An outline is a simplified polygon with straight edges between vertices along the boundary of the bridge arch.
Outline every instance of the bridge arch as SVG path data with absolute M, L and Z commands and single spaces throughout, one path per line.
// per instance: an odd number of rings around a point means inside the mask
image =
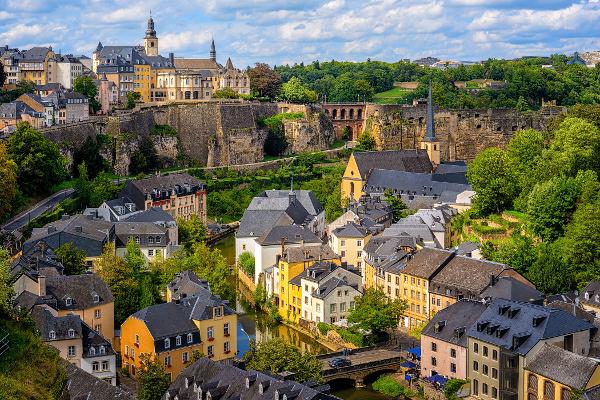
M 332 391 L 336 391 L 344 389 L 352 388 L 356 387 L 357 383 L 355 379 L 348 377 L 344 378 L 342 378 L 334 379 L 326 383 L 330 386 Z
M 370 384 L 374 382 L 380 377 L 383 375 L 394 374 L 392 373 L 396 373 L 399 371 L 397 369 L 393 369 L 389 368 L 391 369 L 384 369 L 376 371 L 364 376 L 362 380 L 362 381 L 365 385 Z

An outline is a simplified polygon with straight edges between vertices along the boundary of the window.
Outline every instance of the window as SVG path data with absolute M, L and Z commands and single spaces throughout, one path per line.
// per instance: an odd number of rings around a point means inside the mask
M 452 373 L 456 373 L 456 365 L 455 363 L 451 363 L 450 366 L 450 370 Z
M 346 253 L 344 250 L 342 250 L 340 255 L 342 256 L 340 257 L 345 257 Z
M 473 391 L 473 395 L 478 395 L 479 393 L 479 383 L 477 379 L 473 380 L 473 385 L 472 387 Z
M 479 352 L 479 348 L 478 343 L 474 343 L 473 345 L 473 349 L 474 353 L 478 354 Z
M 544 383 L 543 393 L 544 399 L 551 400 L 555 399 L 554 398 L 554 390 L 555 392 L 554 384 L 553 382 L 546 380 Z
M 342 293 L 341 290 L 338 290 L 337 292 L 337 296 L 340 297 L 341 297 Z
M 360 247 L 362 246 L 362 241 L 360 240 L 357 241 L 357 246 Z
M 362 255 L 362 251 L 358 250 L 360 251 L 357 251 L 357 257 L 359 257 L 359 259 Z
M 187 352 L 183 352 L 182 355 L 182 361 L 183 363 L 187 363 L 189 359 L 189 353 Z
M 164 359 L 164 365 L 167 367 L 171 366 L 171 356 L 166 356 Z
M 131 357 L 134 361 L 135 359 L 135 349 L 132 348 L 131 351 Z
M 68 337 L 70 338 L 74 338 L 75 336 L 75 331 L 73 329 L 69 329 L 68 332 Z
M 92 366 L 93 372 L 98 372 L 100 368 L 100 366 L 99 362 L 93 362 Z
M 492 350 L 492 358 L 493 360 L 497 360 L 498 358 L 498 351 L 496 350 Z
M 94 324 L 94 330 L 99 333 L 101 333 L 101 326 L 100 324 L 96 324 L 95 326 Z
M 75 346 L 69 346 L 68 349 L 68 357 L 74 357 L 76 354 L 76 350 Z
M 102 361 L 102 371 L 108 371 L 109 369 L 109 362 L 105 360 L 106 361 Z
M 571 392 L 569 389 L 565 388 L 561 388 L 561 400 L 571 400 Z
M 93 299 L 94 303 L 98 303 L 100 300 L 99 296 L 96 293 L 93 297 Z
M 340 312 L 345 312 L 346 310 L 346 303 L 344 302 L 345 303 L 340 303 Z
M 96 309 L 94 313 L 94 317 L 97 319 L 101 318 L 101 311 L 100 309 Z
M 135 343 L 139 345 L 140 339 L 139 340 L 139 336 L 137 333 L 135 336 Z
M 100 355 L 104 355 L 106 354 L 106 350 L 105 346 L 100 346 L 99 349 L 99 353 Z
M 317 303 L 315 309 L 316 307 L 316 312 L 321 312 L 321 307 L 319 303 Z
M 209 340 L 214 339 L 213 332 L 213 327 L 208 327 L 207 330 L 207 337 Z
M 214 347 L 213 345 L 209 345 L 207 348 L 207 356 L 210 357 L 214 356 Z
M 149 244 L 154 244 L 154 237 L 149 237 Z
M 56 335 L 55 330 L 54 332 L 53 330 L 49 332 L 49 339 L 53 340 L 56 339 Z
M 496 368 L 492 368 L 492 378 L 497 379 L 498 377 L 498 370 Z
M 176 346 L 180 346 L 182 344 L 182 340 L 181 336 L 177 336 L 176 339 Z
M 71 298 L 69 297 L 67 297 L 65 301 L 66 306 L 71 306 L 72 304 L 73 303 Z
M 450 351 L 450 357 L 452 358 L 456 358 L 456 349 L 451 348 Z
M 482 394 L 484 395 L 488 395 L 488 387 L 487 383 L 483 383 L 482 386 Z
M 431 351 L 436 352 L 437 350 L 437 344 L 434 342 L 432 342 L 431 345 Z
M 164 340 L 164 345 L 165 349 L 171 348 L 170 347 L 170 339 L 168 338 Z
M 489 370 L 488 365 L 484 364 L 482 366 L 482 372 L 484 375 L 488 375 L 489 374 Z
M 229 323 L 225 323 L 224 326 L 224 334 L 225 336 L 229 336 L 230 334 L 230 327 Z
M 488 357 L 488 348 L 487 346 L 483 346 L 483 355 L 484 357 Z
M 225 343 L 224 341 L 224 351 L 225 353 L 229 353 L 230 351 L 230 342 L 226 341 Z
M 92 356 L 94 356 L 96 353 L 96 351 L 94 347 L 90 347 L 89 351 L 89 355 Z
M 345 246 L 345 240 L 341 240 L 340 242 L 340 246 Z
M 136 244 L 140 244 L 140 238 L 139 237 L 135 237 L 135 240 Z
M 491 394 L 492 392 L 492 397 L 493 399 L 497 399 L 498 395 L 498 392 L 496 387 L 492 387 Z
M 154 256 L 154 251 L 153 249 L 149 249 L 148 251 L 148 255 L 150 256 Z
M 336 306 L 338 306 L 334 303 L 330 305 L 330 312 L 333 313 L 337 312 Z
M 473 369 L 474 371 L 478 371 L 479 369 L 479 365 L 477 361 L 473 361 Z
M 125 356 L 129 356 L 129 347 L 127 344 L 125 347 Z
M 355 307 L 355 302 L 353 301 L 351 301 L 349 305 L 350 310 L 351 309 L 354 309 Z
M 193 337 L 192 333 L 188 333 L 187 336 L 187 343 L 189 344 L 193 342 Z
M 435 357 L 431 357 L 431 362 L 432 366 L 436 367 L 435 366 L 437 365 L 437 361 Z

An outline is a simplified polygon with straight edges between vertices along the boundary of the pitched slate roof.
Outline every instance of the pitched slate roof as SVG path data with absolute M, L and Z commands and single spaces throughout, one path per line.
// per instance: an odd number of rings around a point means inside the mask
M 414 254 L 408 262 L 403 272 L 403 273 L 425 279 L 429 279 L 433 276 L 453 258 L 455 254 L 450 251 L 426 247 Z
M 311 215 L 317 215 L 323 211 L 324 211 L 324 208 L 313 192 L 309 190 L 294 190 L 293 192 L 296 198 Z M 258 197 L 277 198 L 282 198 L 289 199 L 289 191 L 285 190 L 279 190 L 271 189 L 273 190 L 268 190 L 260 194 Z
M 404 269 L 408 260 L 407 253 L 401 250 L 394 253 L 390 256 L 385 259 L 378 267 L 384 271 L 392 274 L 399 275 Z
M 514 352 L 524 357 L 539 341 L 543 340 L 592 329 L 594 326 L 588 322 L 577 318 L 565 311 L 528 303 L 499 299 L 494 299 L 473 326 L 468 330 L 467 335 L 481 341 L 487 342 Z
M 487 307 L 484 303 L 470 300 L 461 300 L 437 312 L 432 318 L 422 331 L 422 335 L 428 336 L 449 343 L 455 344 L 463 347 L 467 347 L 467 337 L 466 332 L 475 322 L 486 309 Z
M 212 398 L 228 399 L 261 400 L 286 397 L 287 399 L 304 400 L 338 400 L 337 397 L 326 394 L 329 390 L 329 385 L 320 386 L 315 383 L 309 383 L 301 384 L 291 380 L 284 381 L 263 373 L 251 370 L 243 370 L 234 366 L 213 361 L 207 358 L 202 358 L 183 371 L 170 386 L 167 392 L 161 399 L 166 400 L 172 400 L 177 396 L 180 400 L 196 398 L 198 390 L 202 388 L 202 393 L 210 393 Z M 261 387 L 262 394 L 258 391 Z
M 457 255 L 468 256 L 470 257 L 472 253 L 480 248 L 480 244 L 470 241 L 465 241 L 467 242 L 463 242 L 454 248 L 457 254 Z
M 550 344 L 544 344 L 528 362 L 525 368 L 530 371 L 572 388 L 580 390 L 585 388 L 592 376 L 599 366 L 598 362 L 588 357 L 585 357 Z
M 430 173 L 433 168 L 426 151 L 424 150 L 391 150 L 387 151 L 367 152 L 354 152 L 353 156 L 357 165 L 360 175 L 364 180 L 372 170 L 379 169 L 384 169 L 396 171 L 404 171 L 426 173 Z
M 168 198 L 173 191 L 178 195 L 188 195 L 205 189 L 206 185 L 196 178 L 186 173 L 173 173 L 175 174 L 152 176 L 147 178 L 127 181 L 127 183 L 120 195 L 130 197 L 135 203 L 138 209 L 145 209 L 144 204 L 147 196 L 151 197 L 155 200 L 163 198 L 163 192 L 166 192 Z
M 345 225 L 337 228 L 333 230 L 332 234 L 340 238 L 363 238 L 369 235 L 369 230 L 364 227 L 353 222 L 349 222 Z
M 131 237 L 139 238 L 139 244 L 143 247 L 147 246 L 156 247 L 166 247 L 168 244 L 167 228 L 152 222 L 138 222 L 123 221 L 115 223 L 116 247 L 125 247 Z M 156 237 L 160 237 L 160 241 L 158 244 L 155 239 Z M 149 242 L 149 238 L 152 238 L 152 243 Z
M 597 385 L 587 390 L 582 394 L 581 398 L 585 400 L 600 400 L 600 385 Z
M 298 225 L 277 225 L 268 230 L 255 240 L 260 246 L 277 245 L 281 244 L 281 240 L 285 238 L 285 243 L 291 244 L 306 243 L 306 244 L 313 243 L 321 243 L 321 241 L 313 232 L 308 229 Z
M 83 336 L 81 319 L 78 315 L 72 314 L 66 315 L 61 317 L 55 316 L 43 306 L 35 306 L 32 311 L 31 316 L 34 321 L 43 341 L 58 341 L 72 339 L 81 339 Z M 54 332 L 55 336 L 54 339 L 50 337 L 50 332 Z M 74 332 L 73 337 L 69 336 L 70 329 Z
M 176 221 L 171 214 L 162 209 L 158 207 L 153 207 L 146 210 L 134 212 L 126 216 L 122 221 L 131 222 L 153 222 L 151 223 L 165 222 L 169 223 L 170 222 L 174 223 Z
M 289 263 L 293 263 L 305 261 L 329 260 L 340 259 L 339 255 L 334 252 L 328 244 L 324 244 L 317 246 L 291 247 L 285 248 L 282 259 Z
M 505 276 L 494 280 L 493 285 L 486 287 L 481 294 L 481 298 L 501 298 L 518 301 L 529 302 L 542 302 L 544 298 L 544 294 L 533 287 L 528 286 L 514 278 L 509 276 Z
M 174 62 L 177 69 L 205 70 L 218 70 L 222 67 L 215 61 L 210 59 L 195 59 L 175 58 Z
M 349 287 L 355 290 L 360 292 L 358 285 L 354 284 L 354 285 L 350 284 L 346 279 L 342 278 L 342 279 L 335 277 L 325 282 L 320 284 L 318 289 L 311 295 L 316 298 L 325 299 L 335 291 L 336 289 L 344 287 Z
M 118 386 L 114 386 L 107 382 L 92 375 L 78 367 L 66 361 L 65 362 L 67 377 L 67 387 L 68 395 L 70 400 L 134 400 L 135 396 Z
M 201 279 L 192 271 L 186 270 L 176 275 L 174 279 L 166 285 L 167 286 L 175 299 L 179 299 L 193 296 L 202 290 L 210 290 L 208 281 Z
M 382 192 L 386 189 L 391 189 L 396 194 L 401 194 L 436 197 L 441 199 L 450 199 L 467 190 L 473 190 L 470 185 L 462 183 L 454 183 L 452 175 L 446 174 L 433 175 L 429 173 L 422 173 L 418 172 L 389 170 L 382 168 L 380 169 L 374 169 L 369 176 L 364 188 L 365 192 L 370 193 L 377 193 Z M 452 178 L 450 182 L 445 181 L 445 178 Z
M 22 62 L 40 62 L 45 61 L 46 57 L 51 50 L 51 48 L 45 47 L 33 47 L 27 50 L 22 53 L 23 55 Z
M 97 275 L 93 273 L 89 274 L 52 276 L 46 278 L 46 292 L 48 296 L 52 296 L 57 302 L 56 307 L 61 310 L 77 310 L 90 308 L 95 306 L 109 303 L 115 301 L 110 289 L 106 283 Z M 72 306 L 66 305 L 66 298 L 72 298 Z M 94 295 L 99 296 L 99 301 L 94 303 Z
M 577 297 L 580 303 L 588 305 L 594 307 L 600 307 L 600 281 L 590 281 Z
M 389 237 L 377 236 L 370 239 L 366 246 L 363 248 L 366 255 L 365 260 L 374 266 L 381 266 L 389 258 L 397 254 L 399 258 L 407 255 L 407 253 L 400 249 L 408 244 L 401 238 L 395 237 Z

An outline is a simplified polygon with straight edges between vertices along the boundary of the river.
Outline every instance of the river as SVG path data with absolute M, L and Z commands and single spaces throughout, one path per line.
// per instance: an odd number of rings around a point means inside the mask
M 261 315 L 256 313 L 244 300 L 239 292 L 235 310 L 239 313 L 237 329 L 237 339 L 238 357 L 243 356 L 249 349 L 250 341 L 254 340 L 258 343 L 269 339 L 273 337 L 278 337 L 283 338 L 286 342 L 291 343 L 303 351 L 307 351 L 313 354 L 322 354 L 328 352 L 329 350 L 307 335 L 294 329 L 294 328 L 281 324 L 274 326 L 269 326 Z M 361 388 L 345 387 L 339 388 L 333 387 L 332 394 L 337 396 L 345 400 L 389 400 L 390 398 L 372 390 L 371 385 Z M 235 238 L 233 234 L 216 243 L 213 247 L 219 249 L 226 258 L 230 265 L 235 265 Z

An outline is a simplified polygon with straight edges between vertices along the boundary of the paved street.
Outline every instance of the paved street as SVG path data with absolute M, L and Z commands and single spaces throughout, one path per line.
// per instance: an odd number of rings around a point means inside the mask
M 401 353 L 394 351 L 383 349 L 375 349 L 369 351 L 359 352 L 355 354 L 350 355 L 346 357 L 351 360 L 353 366 L 357 366 L 363 364 L 400 357 Z M 323 371 L 335 369 L 330 367 L 329 362 L 332 359 L 341 356 L 333 356 L 333 357 L 322 359 L 323 367 Z
M 52 209 L 62 201 L 72 196 L 74 192 L 74 189 L 66 189 L 56 193 L 46 198 L 35 205 L 31 208 L 23 212 L 12 219 L 2 226 L 2 229 L 7 232 L 13 233 L 18 230 L 26 226 L 29 221 L 37 217 L 46 211 Z

